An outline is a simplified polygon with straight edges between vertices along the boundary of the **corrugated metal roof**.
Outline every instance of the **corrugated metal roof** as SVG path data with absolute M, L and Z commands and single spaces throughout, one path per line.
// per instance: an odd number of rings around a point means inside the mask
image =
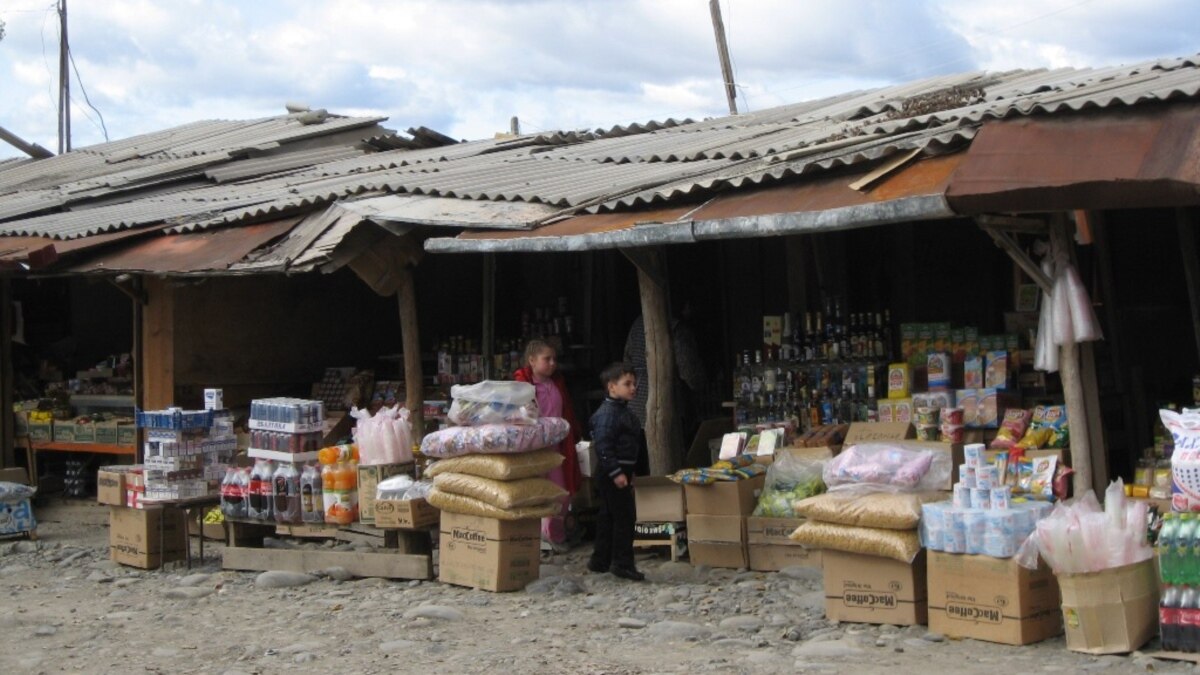
M 414 128 L 411 142 L 364 142 L 378 134 L 377 118 L 331 118 L 321 124 L 303 125 L 290 116 L 245 122 L 201 122 L 42 160 L 0 164 L 0 221 L 0 233 L 70 238 L 164 223 L 178 233 L 275 217 L 370 193 L 390 193 L 495 202 L 519 202 L 559 209 L 565 214 L 638 208 L 727 190 L 773 184 L 842 167 L 870 166 L 894 154 L 916 152 L 923 158 L 967 146 L 985 121 L 1026 116 L 1084 113 L 1200 97 L 1200 59 L 1182 58 L 1119 67 L 954 74 L 723 118 L 679 122 L 671 120 L 589 131 L 557 132 L 484 140 L 441 147 L 412 149 L 412 145 L 447 141 L 438 133 Z M 525 210 L 483 209 L 480 217 L 494 227 L 529 227 Z M 438 221 L 470 226 L 472 212 L 445 209 Z M 349 156 L 335 158 L 309 146 L 320 135 Z M 289 142 L 304 143 L 291 155 L 253 157 Z M 396 149 L 351 156 L 366 147 Z

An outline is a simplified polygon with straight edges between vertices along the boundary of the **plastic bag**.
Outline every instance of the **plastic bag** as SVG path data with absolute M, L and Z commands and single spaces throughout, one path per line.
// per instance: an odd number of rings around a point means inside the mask
M 920 551 L 921 547 L 917 531 L 911 530 L 904 531 L 850 526 L 812 521 L 807 521 L 802 524 L 790 535 L 791 539 L 811 548 L 830 549 L 840 551 L 888 558 L 907 563 L 912 562 Z
M 1172 489 L 1172 506 L 1174 511 L 1189 512 L 1200 509 L 1200 412 L 1186 409 L 1182 414 L 1168 409 L 1162 409 L 1159 415 L 1166 429 L 1173 436 L 1174 448 L 1171 459 Z
M 487 380 L 473 385 L 455 385 L 451 387 L 452 404 L 448 414 L 449 418 L 454 424 L 472 426 L 487 424 L 517 424 L 530 425 L 536 423 L 539 416 L 534 385 L 524 382 Z
M 554 446 L 566 438 L 571 429 L 565 419 L 554 417 L 541 417 L 533 425 L 490 424 L 478 426 L 460 426 L 446 428 L 425 436 L 421 445 L 421 452 L 427 456 L 438 458 L 454 457 L 469 454 L 521 453 Z
M 946 493 L 936 492 L 910 493 L 889 493 L 885 492 L 859 495 L 844 493 L 829 493 L 805 499 L 794 505 L 797 516 L 819 521 L 843 525 L 898 530 L 909 530 L 917 528 L 922 514 L 922 504 L 944 500 Z
M 1141 500 L 1131 501 L 1125 499 L 1123 482 L 1119 479 L 1108 486 L 1103 510 L 1099 505 L 1094 493 L 1090 490 L 1081 498 L 1057 504 L 1048 517 L 1038 522 L 1037 527 L 1021 547 L 1016 557 L 1018 564 L 1031 569 L 1037 568 L 1039 554 L 1057 574 L 1075 574 L 1100 571 L 1137 563 L 1150 559 L 1154 553 L 1147 540 L 1147 502 Z
M 1032 417 L 1032 410 L 1012 408 L 1007 410 L 996 437 L 988 447 L 995 449 L 1008 449 L 1014 446 L 1024 436 Z
M 432 481 L 421 480 L 413 483 L 404 494 L 402 498 L 404 500 L 427 499 L 433 485 Z
M 398 405 L 391 408 L 381 408 L 373 417 L 368 410 L 352 408 L 350 415 L 356 419 L 355 440 L 359 453 L 359 465 L 398 464 L 413 462 L 411 422 L 409 410 Z
M 18 483 L 2 481 L 0 481 L 0 502 L 7 503 L 12 503 L 22 501 L 33 497 L 36 493 L 36 488 Z
M 444 492 L 434 486 L 429 493 L 427 499 L 432 506 L 446 512 L 485 517 L 508 521 L 540 518 L 553 516 L 559 514 L 560 506 L 557 502 L 543 506 L 502 509 L 470 497 Z
M 375 498 L 378 500 L 397 500 L 402 499 L 414 482 L 413 478 L 407 475 L 398 475 L 386 479 L 382 481 L 377 485 Z
M 434 478 L 434 486 L 441 491 L 473 498 L 503 509 L 538 506 L 558 501 L 567 494 L 565 490 L 544 478 L 526 478 L 510 481 L 501 481 L 464 474 L 452 473 L 443 473 Z
M 767 467 L 764 488 L 752 515 L 760 517 L 791 518 L 798 517 L 793 505 L 798 501 L 824 492 L 825 488 L 822 476 L 825 461 L 797 458 L 786 452 L 781 452 L 773 463 Z
M 439 460 L 430 465 L 424 475 L 431 477 L 444 473 L 460 473 L 498 480 L 507 480 L 543 476 L 562 464 L 564 458 L 556 449 L 548 448 L 527 453 L 515 454 L 483 454 L 467 455 Z
M 884 491 L 929 491 L 942 489 L 949 484 L 952 471 L 952 459 L 948 452 L 937 452 L 917 446 L 907 446 L 901 441 L 888 443 L 863 443 L 847 447 L 838 456 L 826 463 L 824 471 L 824 480 L 830 491 L 852 491 L 861 492 Z

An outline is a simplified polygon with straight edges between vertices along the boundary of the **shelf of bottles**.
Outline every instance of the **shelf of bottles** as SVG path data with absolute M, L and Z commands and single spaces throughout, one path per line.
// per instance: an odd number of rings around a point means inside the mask
M 487 379 L 509 379 L 514 371 L 524 365 L 523 358 L 525 346 L 531 339 L 541 339 L 555 347 L 561 367 L 568 364 L 570 357 L 565 348 L 577 343 L 576 324 L 565 297 L 559 297 L 555 307 L 539 307 L 521 312 L 519 337 L 497 339 L 494 344 L 490 361 L 482 354 L 482 341 L 460 335 L 451 336 L 440 341 L 437 348 L 437 381 L 439 385 L 472 384 Z
M 801 431 L 820 425 L 874 420 L 877 412 L 876 398 L 886 374 L 886 367 L 893 355 L 889 311 L 842 314 L 840 301 L 831 303 L 826 302 L 825 311 L 806 312 L 803 327 L 788 314 L 764 317 L 764 346 L 752 352 L 746 349 L 737 357 L 734 372 L 735 423 L 739 426 L 789 424 Z

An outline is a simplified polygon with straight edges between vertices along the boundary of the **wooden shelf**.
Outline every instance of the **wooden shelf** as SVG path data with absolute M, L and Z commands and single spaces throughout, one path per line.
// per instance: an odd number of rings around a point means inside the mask
M 136 452 L 135 445 L 124 445 L 89 443 L 76 443 L 54 442 L 31 442 L 34 451 L 51 451 L 135 456 Z

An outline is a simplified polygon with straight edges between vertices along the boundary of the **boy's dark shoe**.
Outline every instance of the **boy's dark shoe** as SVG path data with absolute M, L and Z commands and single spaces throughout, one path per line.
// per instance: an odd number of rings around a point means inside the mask
M 625 579 L 639 582 L 645 580 L 645 575 L 633 567 L 629 567 L 613 566 L 609 571 L 615 576 Z
M 609 571 L 609 565 L 600 565 L 593 561 L 589 560 L 587 564 L 587 569 L 591 572 L 599 574 L 605 573 Z

